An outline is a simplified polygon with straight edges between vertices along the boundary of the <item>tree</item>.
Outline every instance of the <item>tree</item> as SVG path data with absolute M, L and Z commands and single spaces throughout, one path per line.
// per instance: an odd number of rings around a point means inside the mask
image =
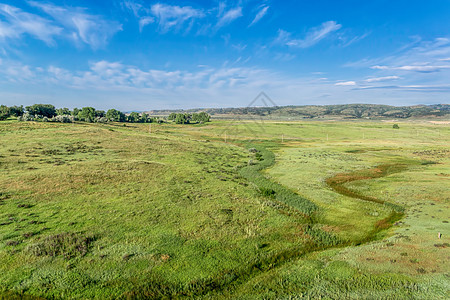
M 201 113 L 195 113 L 192 115 L 192 119 L 194 122 L 203 123 L 210 122 L 210 115 L 208 113 L 204 112 L 199 112 Z
M 393 127 L 395 129 L 399 129 L 400 128 L 398 124 L 394 124 Z
M 20 106 L 13 106 L 9 107 L 9 115 L 11 116 L 18 117 L 23 115 L 24 113 L 24 109 L 22 105 Z
M 176 113 L 172 113 L 168 116 L 168 120 L 175 120 L 178 114 Z
M 125 115 L 121 112 L 115 109 L 109 109 L 106 114 L 106 118 L 110 121 L 121 122 L 125 121 Z
M 26 111 L 28 111 L 29 114 L 34 115 L 39 115 L 45 117 L 51 118 L 56 115 L 56 110 L 54 106 L 49 104 L 33 104 L 35 105 L 25 107 Z
M 58 115 L 70 115 L 71 113 L 69 109 L 67 108 L 58 108 L 60 109 L 56 109 L 57 116 Z
M 140 121 L 142 123 L 151 123 L 152 121 L 152 120 L 149 116 L 148 114 L 144 113 L 142 113 Z
M 10 113 L 9 108 L 7 106 L 3 105 L 1 105 L 0 108 L 0 120 L 5 120 L 9 117 Z
M 76 108 L 74 108 L 72 112 L 72 116 L 77 117 L 78 117 L 78 115 L 80 111 L 80 109 Z
M 188 124 L 189 122 L 188 116 L 187 114 L 179 113 L 180 114 L 176 114 L 175 123 L 178 124 Z
M 78 114 L 78 118 L 87 122 L 92 122 L 95 118 L 96 117 L 95 112 L 95 108 L 91 107 L 83 107 L 81 111 Z
M 95 112 L 95 116 L 100 118 L 105 117 L 105 111 L 101 110 L 96 110 Z
M 140 117 L 139 113 L 135 112 L 131 112 L 127 117 L 127 121 L 131 123 L 138 123 L 140 121 Z

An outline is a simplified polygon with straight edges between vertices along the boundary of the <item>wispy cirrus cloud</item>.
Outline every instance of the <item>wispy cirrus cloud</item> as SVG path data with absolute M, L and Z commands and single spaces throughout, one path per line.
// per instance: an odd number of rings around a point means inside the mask
M 362 86 L 351 89 L 354 90 L 392 90 L 409 92 L 432 93 L 448 93 L 450 90 L 450 85 L 386 85 L 388 86 L 385 85 L 381 86 Z
M 135 17 L 140 17 L 141 13 L 141 11 L 146 11 L 148 14 L 148 9 L 146 9 L 142 3 L 140 3 L 130 0 L 125 0 L 121 2 L 121 5 L 124 10 L 126 10 L 131 11 Z
M 193 22 L 197 19 L 204 18 L 205 14 L 202 9 L 197 9 L 190 6 L 175 6 L 164 4 L 158 3 L 151 6 L 151 12 L 156 19 L 160 29 L 162 33 L 165 33 L 172 29 L 180 30 L 185 22 Z
M 126 0 L 121 2 L 122 9 L 128 12 L 130 12 L 138 19 L 139 27 L 139 31 L 142 32 L 143 28 L 150 24 L 155 23 L 155 17 L 151 15 L 151 10 L 142 4 L 131 0 Z
M 40 9 L 53 18 L 57 22 L 63 26 L 66 34 L 76 42 L 82 42 L 94 49 L 102 48 L 107 44 L 109 39 L 117 32 L 122 30 L 122 25 L 114 21 L 109 21 L 100 16 L 87 13 L 85 8 L 77 7 L 63 7 L 50 4 L 46 4 L 35 1 L 28 1 L 29 5 Z
M 345 35 L 342 35 L 340 38 L 342 43 L 341 46 L 342 47 L 344 48 L 349 46 L 368 37 L 371 33 L 370 32 L 366 32 L 366 33 L 349 38 Z
M 345 67 L 364 68 L 370 68 L 376 70 L 397 70 L 423 72 L 435 72 L 447 68 L 447 63 L 450 56 L 450 38 L 440 37 L 430 40 L 424 40 L 420 37 L 414 36 L 413 41 L 384 56 L 372 58 L 365 58 L 358 61 L 349 62 L 344 65 Z
M 343 26 L 333 21 L 329 21 L 322 23 L 319 27 L 311 28 L 306 35 L 304 39 L 294 39 L 287 42 L 288 47 L 289 46 L 303 48 L 307 48 L 312 46 L 316 44 L 325 38 L 333 32 L 338 30 Z
M 143 28 L 146 26 L 155 22 L 155 18 L 151 17 L 142 17 L 141 19 L 140 17 L 139 24 L 139 31 L 142 32 Z
M 429 73 L 438 72 L 446 69 L 450 69 L 450 65 L 430 65 L 426 64 L 424 65 L 414 65 L 396 66 L 398 67 L 390 66 L 383 66 L 375 65 L 377 66 L 372 66 L 371 69 L 380 70 L 394 70 L 407 71 L 411 71 L 425 73 Z
M 63 28 L 44 18 L 24 11 L 18 8 L 4 4 L 0 4 L 0 35 L 0 39 L 18 39 L 22 37 L 22 35 L 27 34 L 46 43 L 48 45 L 55 45 L 55 37 L 59 36 L 63 30 Z
M 160 2 L 154 4 L 148 7 L 142 2 L 135 2 L 139 0 L 124 0 L 120 3 L 123 9 L 132 13 L 139 20 L 139 27 L 141 31 L 146 26 L 153 23 L 157 23 L 159 32 L 164 34 L 170 31 L 187 33 L 197 25 L 197 35 L 213 35 L 221 29 L 232 23 L 237 19 L 243 16 L 243 6 L 239 4 L 230 8 L 227 6 L 226 2 L 219 2 L 218 5 L 211 8 L 173 5 Z M 256 24 L 267 12 L 269 6 L 265 5 L 260 8 L 251 25 Z
M 231 23 L 238 18 L 242 17 L 243 15 L 242 11 L 242 7 L 238 6 L 240 7 L 233 8 L 223 12 L 219 17 L 219 19 L 216 25 L 215 24 L 215 29 L 217 30 Z
M 375 77 L 369 78 L 365 80 L 364 81 L 368 83 L 378 82 L 382 82 L 386 81 L 397 80 L 401 78 L 398 76 L 384 76 L 382 77 Z
M 341 81 L 343 82 L 338 82 L 334 84 L 337 86 L 355 86 L 356 84 L 356 82 L 354 81 Z
M 267 13 L 269 9 L 269 6 L 262 6 L 251 23 L 250 23 L 248 27 L 251 27 L 260 21 Z
M 420 37 L 414 36 L 412 41 L 397 49 L 385 56 L 373 58 L 368 58 L 354 62 L 348 63 L 344 66 L 348 67 L 361 68 L 373 73 L 371 77 L 357 81 L 361 84 L 354 90 L 390 90 L 393 92 L 405 91 L 410 92 L 435 93 L 448 92 L 449 88 L 448 81 L 450 77 L 450 38 L 442 37 L 426 40 Z M 388 81 L 399 81 L 394 85 Z
M 382 77 L 373 77 L 363 80 L 353 81 L 355 80 L 348 81 L 344 80 L 340 80 L 333 85 L 338 86 L 346 86 L 350 87 L 351 86 L 355 86 L 359 85 L 361 88 L 365 88 L 372 87 L 367 85 L 367 84 L 372 83 L 376 83 L 390 81 L 401 79 L 399 76 L 384 76 Z M 325 79 L 327 78 L 322 78 Z
M 336 21 L 328 21 L 321 24 L 320 26 L 309 29 L 304 38 L 300 39 L 291 38 L 292 34 L 286 31 L 280 29 L 274 43 L 278 44 L 282 44 L 290 47 L 297 48 L 307 48 L 311 47 L 315 45 L 327 37 L 332 33 L 342 28 L 342 25 L 337 23 Z

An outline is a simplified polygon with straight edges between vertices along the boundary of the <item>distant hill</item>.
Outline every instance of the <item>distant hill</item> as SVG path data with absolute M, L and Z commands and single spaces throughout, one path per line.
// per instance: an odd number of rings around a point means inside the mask
M 244 118 L 264 117 L 278 119 L 283 119 L 287 118 L 298 119 L 332 118 L 349 119 L 371 119 L 400 118 L 404 119 L 409 118 L 440 117 L 445 117 L 450 115 L 450 104 L 403 106 L 397 106 L 366 104 L 346 104 L 344 105 L 329 105 L 285 106 L 263 107 L 222 108 L 191 109 L 187 110 L 156 110 L 148 112 L 153 115 L 168 115 L 173 112 L 180 113 L 192 113 L 201 111 L 205 111 L 215 118 L 232 118 L 238 116 Z

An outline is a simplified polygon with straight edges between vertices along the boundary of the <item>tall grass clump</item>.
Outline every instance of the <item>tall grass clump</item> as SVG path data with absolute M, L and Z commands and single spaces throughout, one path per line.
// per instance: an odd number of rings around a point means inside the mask
M 75 233 L 62 233 L 54 235 L 48 236 L 37 243 L 28 247 L 28 252 L 36 256 L 49 256 L 51 257 L 62 256 L 67 259 L 69 259 L 86 255 L 89 250 L 91 243 L 96 239 L 93 236 Z

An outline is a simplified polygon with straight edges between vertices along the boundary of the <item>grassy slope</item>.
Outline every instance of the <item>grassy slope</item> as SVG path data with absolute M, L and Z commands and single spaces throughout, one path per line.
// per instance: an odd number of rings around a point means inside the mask
M 435 126 L 401 123 L 402 131 L 396 132 L 387 126 L 382 130 L 377 123 L 361 123 L 335 124 L 332 135 L 320 124 L 309 123 L 293 125 L 300 129 L 305 126 L 316 127 L 315 133 L 328 132 L 330 138 L 320 141 L 309 135 L 301 143 L 290 141 L 277 154 L 277 164 L 268 171 L 271 176 L 321 207 L 322 217 L 318 219 L 329 226 L 330 231 L 345 239 L 356 242 L 368 235 L 381 219 L 388 215 L 390 208 L 370 201 L 361 201 L 337 193 L 328 187 L 326 179 L 340 173 L 357 174 L 358 170 L 367 170 L 383 164 L 399 164 L 407 168 L 402 172 L 389 174 L 385 177 L 349 182 L 345 187 L 365 197 L 398 204 L 406 208 L 406 216 L 390 233 L 391 237 L 383 239 L 385 232 L 378 236 L 380 240 L 358 247 L 348 247 L 342 250 L 331 250 L 312 254 L 307 257 L 257 277 L 237 290 L 235 294 L 268 298 L 284 296 L 307 297 L 328 297 L 333 299 L 369 297 L 394 298 L 447 298 L 449 292 L 446 274 L 450 266 L 448 262 L 448 238 L 437 239 L 437 231 L 448 236 L 448 193 L 449 153 L 446 147 L 449 142 L 448 127 L 441 127 L 438 133 Z M 440 163 L 433 165 L 421 165 L 425 161 L 434 161 Z M 365 132 L 362 140 L 361 131 Z M 368 172 L 360 172 L 363 176 Z M 370 129 L 378 127 L 376 131 Z
M 223 121 L 202 129 L 192 128 L 190 134 L 224 140 L 226 132 L 228 142 L 271 140 L 279 144 L 284 139 L 283 147 L 277 152 L 277 163 L 265 174 L 320 206 L 322 214 L 316 221 L 323 223 L 328 230 L 347 240 L 357 242 L 371 234 L 381 219 L 389 216 L 392 208 L 368 201 L 362 201 L 337 194 L 326 185 L 326 179 L 340 173 L 353 173 L 387 164 L 407 166 L 402 172 L 389 174 L 385 177 L 348 183 L 346 187 L 368 197 L 398 204 L 406 208 L 406 216 L 393 228 L 377 235 L 377 241 L 361 246 L 330 250 L 313 253 L 299 260 L 294 259 L 283 265 L 253 278 L 232 292 L 220 293 L 222 297 L 256 298 L 305 297 L 338 299 L 347 298 L 388 298 L 396 299 L 425 298 L 444 299 L 448 297 L 449 283 L 446 272 L 449 268 L 448 261 L 448 224 L 445 217 L 448 210 L 448 196 L 445 192 L 448 188 L 449 164 L 448 160 L 449 126 L 423 122 L 400 122 L 400 130 L 391 129 L 394 122 L 250 122 L 237 122 L 232 126 Z M 427 160 L 440 162 L 436 165 L 420 165 Z M 435 234 L 439 231 L 444 234 L 440 241 Z M 415 219 L 420 217 L 420 222 L 416 224 Z
M 231 145 L 224 147 L 223 140 L 239 143 L 251 140 L 272 140 L 276 146 L 283 137 L 287 147 L 277 151 L 277 164 L 264 176 L 272 176 L 289 189 L 314 202 L 320 207 L 319 227 L 338 235 L 343 239 L 358 241 L 369 233 L 376 222 L 388 215 L 390 210 L 378 204 L 349 199 L 326 188 L 324 179 L 337 173 L 350 172 L 384 163 L 423 158 L 405 154 L 404 144 L 409 142 L 418 150 L 441 148 L 448 143 L 448 127 L 414 123 L 400 123 L 401 130 L 395 131 L 390 123 L 376 122 L 334 123 L 330 122 L 284 123 L 245 123 L 215 122 L 207 126 L 154 126 L 155 137 L 148 137 L 145 125 L 134 128 L 35 124 L 33 130 L 22 124 L 12 123 L 1 127 L 2 144 L 0 154 L 3 200 L 0 231 L 0 267 L 1 281 L 8 284 L 5 288 L 43 295 L 74 295 L 76 289 L 79 296 L 121 295 L 125 292 L 140 290 L 154 296 L 158 289 L 166 294 L 197 292 L 232 282 L 239 274 L 244 280 L 209 296 L 244 297 L 319 296 L 332 298 L 442 296 L 447 281 L 444 276 L 445 260 L 428 283 L 424 281 L 433 269 L 426 269 L 427 275 L 416 272 L 398 275 L 387 258 L 398 245 L 385 247 L 385 241 L 363 246 L 317 252 L 299 260 L 294 257 L 283 257 L 284 263 L 260 270 L 257 261 L 270 262 L 277 254 L 305 243 L 304 224 L 308 219 L 258 195 L 257 189 L 245 187 L 246 180 L 240 178 L 236 166 L 247 164 L 248 153 Z M 86 256 L 71 259 L 43 257 L 35 257 L 25 250 L 46 236 L 62 232 L 75 232 L 97 236 Z M 348 187 L 389 202 L 394 199 L 380 197 L 378 182 L 396 187 L 396 199 L 410 196 L 417 190 L 401 187 L 405 176 L 394 180 L 390 177 L 349 183 Z M 86 152 L 65 150 L 64 145 L 79 141 L 87 147 Z M 437 188 L 443 184 L 432 176 L 424 189 Z M 37 149 L 35 153 L 24 153 L 34 147 L 39 148 L 37 138 L 44 145 L 50 144 L 49 149 Z M 384 249 L 383 259 L 372 260 L 377 247 Z M 443 194 L 435 193 L 435 198 L 445 205 L 449 205 Z M 441 173 L 448 174 L 448 163 L 439 166 Z M 448 206 L 429 205 L 442 213 Z M 418 181 L 418 171 L 425 170 L 420 167 L 410 173 Z M 22 241 L 17 246 L 6 246 L 7 241 Z M 408 247 L 420 245 L 421 240 L 414 240 Z M 433 259 L 447 252 L 432 252 Z M 34 219 L 41 220 L 45 224 L 30 224 Z M 35 231 L 36 235 L 26 238 L 22 235 Z M 445 237 L 446 224 L 439 220 Z M 375 262 L 382 262 L 383 268 L 377 270 Z M 42 159 L 48 163 L 45 167 L 37 162 Z M 35 205 L 29 208 L 16 206 L 21 204 Z M 422 213 L 424 223 L 430 218 Z M 147 285 L 139 284 L 145 276 Z M 449 251 L 445 248 L 433 247 L 440 251 Z M 99 231 L 98 223 L 106 224 Z M 356 149 L 363 153 L 348 153 Z M 64 153 L 50 152 L 59 149 Z
M 251 272 L 251 265 L 268 259 L 290 248 L 297 248 L 305 239 L 297 225 L 304 222 L 302 215 L 282 214 L 278 209 L 262 204 L 257 190 L 246 187 L 246 181 L 239 176 L 237 167 L 248 160 L 248 152 L 238 147 L 174 136 L 155 126 L 153 136 L 149 136 L 144 125 L 132 128 L 107 125 L 73 125 L 33 123 L 1 122 L 0 127 L 1 142 L 0 155 L 1 172 L 0 177 L 1 204 L 0 219 L 0 290 L 10 290 L 44 296 L 98 297 L 142 294 L 148 296 L 163 294 L 193 294 L 226 284 L 241 273 Z M 56 234 L 77 233 L 77 239 L 59 241 Z M 49 247 L 56 251 L 55 257 L 46 254 Z M 94 241 L 82 240 L 86 237 L 93 237 Z M 88 249 L 86 254 L 81 250 L 83 246 Z

